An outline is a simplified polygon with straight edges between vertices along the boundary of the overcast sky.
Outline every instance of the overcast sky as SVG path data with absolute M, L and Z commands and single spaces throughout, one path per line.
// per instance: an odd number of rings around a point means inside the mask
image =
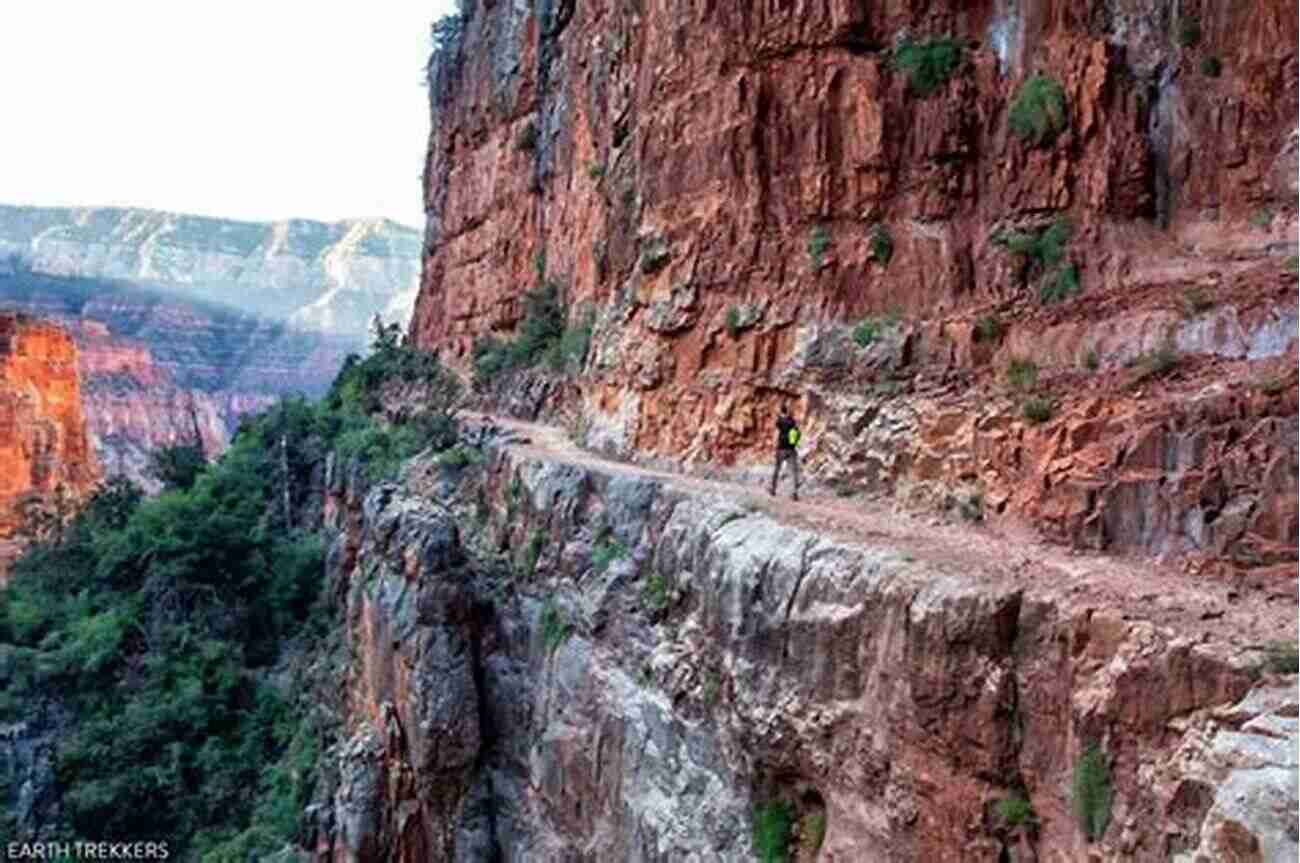
M 0 203 L 134 206 L 243 219 L 387 217 L 420 228 L 423 224 L 420 183 L 428 126 L 427 95 L 421 79 L 430 48 L 429 25 L 452 9 L 452 0 L 372 0 L 366 3 L 311 0 L 5 0 L 0 31 Z

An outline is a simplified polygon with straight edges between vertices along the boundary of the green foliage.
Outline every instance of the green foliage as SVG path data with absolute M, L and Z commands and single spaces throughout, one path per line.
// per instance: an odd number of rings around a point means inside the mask
M 1038 376 L 1038 366 L 1031 360 L 1013 356 L 1008 363 L 1006 374 L 1007 383 L 1014 390 L 1023 391 L 1031 389 L 1035 386 Z
M 524 573 L 527 578 L 531 578 L 535 573 L 545 542 L 545 533 L 539 529 L 534 529 L 530 534 L 528 543 L 525 549 L 524 568 Z
M 1300 671 L 1300 649 L 1296 642 L 1276 641 L 1265 646 L 1265 666 L 1269 671 L 1279 674 L 1294 674 Z
M 1023 82 L 1009 110 L 1008 123 L 1013 134 L 1035 146 L 1050 143 L 1065 127 L 1068 121 L 1065 93 L 1061 85 L 1049 76 L 1038 74 Z
M 1262 230 L 1269 230 L 1273 220 L 1273 214 L 1271 210 L 1267 208 L 1259 208 L 1252 212 L 1249 217 L 1250 224 Z
M 533 262 L 535 274 L 539 283 L 544 281 L 546 277 L 547 267 L 547 258 L 545 249 L 541 249 L 535 253 Z
M 563 618 L 553 600 L 547 603 L 542 612 L 540 626 L 544 651 L 549 655 L 555 651 L 570 635 L 572 631 L 572 625 Z
M 162 483 L 164 490 L 184 490 L 190 488 L 199 475 L 208 465 L 202 446 L 194 443 L 183 443 L 163 447 L 151 453 L 146 471 L 152 477 Z
M 1198 18 L 1194 16 L 1188 16 L 1180 22 L 1178 34 L 1178 41 L 1184 47 L 1192 47 L 1200 42 L 1202 34 L 1201 24 Z
M 859 347 L 866 348 L 875 342 L 882 332 L 882 324 L 878 319 L 870 318 L 865 318 L 857 324 L 853 332 L 853 340 Z
M 754 813 L 753 838 L 754 849 L 760 863 L 785 863 L 788 859 L 788 848 L 791 836 L 792 814 L 790 805 L 784 801 L 777 800 L 758 806 Z
M 807 244 L 807 251 L 814 269 L 819 270 L 824 266 L 826 251 L 831 247 L 831 240 L 828 230 L 822 225 L 817 225 L 810 232 Z
M 726 310 L 726 327 L 732 339 L 737 338 L 741 330 L 741 318 L 740 309 L 733 305 Z
M 458 469 L 482 463 L 482 456 L 477 449 L 462 444 L 458 444 L 441 453 L 437 459 L 438 463 L 443 466 Z
M 613 561 L 621 559 L 626 556 L 627 550 L 620 540 L 607 531 L 595 545 L 591 553 L 591 562 L 594 570 L 599 573 L 604 572 Z
M 589 178 L 594 181 L 598 181 L 604 177 L 606 168 L 602 163 L 592 162 L 588 164 L 587 171 Z
M 996 316 L 988 315 L 983 317 L 976 323 L 973 336 L 976 343 L 985 342 L 991 343 L 999 340 L 1002 334 L 1002 327 Z
M 671 597 L 671 589 L 667 580 L 663 575 L 656 573 L 649 577 L 646 582 L 644 592 L 647 605 L 652 611 L 658 612 L 667 608 Z
M 1040 301 L 1046 304 L 1052 304 L 1066 299 L 1078 293 L 1080 286 L 1078 268 L 1071 262 L 1060 268 L 1053 274 L 1045 279 L 1041 285 L 1039 291 Z
M 869 238 L 870 259 L 885 265 L 891 260 L 894 249 L 892 237 L 886 227 L 878 224 L 872 231 Z
M 1080 277 L 1076 265 L 1065 260 L 1067 247 L 1072 233 L 1072 226 L 1067 219 L 1059 218 L 1049 225 L 1032 231 L 1010 231 L 997 234 L 991 240 L 1025 262 L 1030 276 L 1035 277 L 1047 274 L 1039 288 L 1040 301 L 1049 304 L 1063 300 L 1078 293 L 1080 286 Z
M 1022 407 L 1022 414 L 1025 419 L 1035 424 L 1040 424 L 1052 418 L 1054 410 L 1052 402 L 1048 399 L 1040 397 L 1035 397 L 1026 400 Z
M 572 327 L 567 326 L 558 286 L 550 282 L 524 296 L 524 317 L 518 325 L 516 339 L 509 341 L 490 336 L 482 337 L 475 342 L 471 353 L 475 386 L 480 389 L 488 388 L 503 376 L 513 371 L 531 368 L 544 361 L 554 371 L 580 367 L 588 354 L 595 319 L 594 312 L 589 308 Z
M 1098 355 L 1095 349 L 1089 349 L 1084 357 L 1083 364 L 1085 368 L 1089 371 L 1095 372 L 1099 368 L 1100 360 Z
M 894 54 L 894 66 L 908 75 L 908 85 L 911 92 L 922 97 L 930 95 L 942 86 L 962 64 L 963 56 L 962 46 L 958 41 L 948 38 L 940 38 L 923 42 L 905 41 L 899 45 Z
M 995 810 L 998 816 L 1007 827 L 1016 827 L 1033 819 L 1033 813 L 1031 805 L 1027 799 L 1017 795 L 999 800 L 995 805 Z
M 1213 78 L 1219 78 L 1222 72 L 1222 61 L 1216 56 L 1208 56 L 1203 58 L 1200 64 L 1200 70 L 1203 75 Z
M 1175 347 L 1172 343 L 1167 343 L 1158 349 L 1140 356 L 1134 361 L 1136 370 L 1130 381 L 1130 386 L 1136 386 L 1148 380 L 1161 377 L 1176 368 L 1179 362 L 1179 356 Z
M 1044 271 L 1056 266 L 1064 260 L 1066 247 L 1069 243 L 1073 227 L 1067 219 L 1059 218 L 1047 226 L 1030 232 L 1012 231 L 999 234 L 993 238 L 993 242 L 1004 247 L 1013 254 L 1025 260 L 1036 270 Z
M 1072 794 L 1074 813 L 1085 836 L 1092 842 L 1101 838 L 1110 820 L 1112 799 L 1108 768 L 1103 754 L 1095 744 L 1090 745 L 1074 766 L 1072 784 Z

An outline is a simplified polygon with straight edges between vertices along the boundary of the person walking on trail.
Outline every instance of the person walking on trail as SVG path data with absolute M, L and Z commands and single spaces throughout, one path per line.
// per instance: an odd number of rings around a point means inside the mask
M 782 404 L 776 423 L 777 427 L 777 445 L 774 468 L 769 493 L 775 496 L 783 463 L 788 462 L 793 476 L 793 487 L 792 500 L 798 501 L 799 479 L 799 466 L 797 448 L 800 438 L 800 431 L 796 422 L 791 415 L 788 404 Z

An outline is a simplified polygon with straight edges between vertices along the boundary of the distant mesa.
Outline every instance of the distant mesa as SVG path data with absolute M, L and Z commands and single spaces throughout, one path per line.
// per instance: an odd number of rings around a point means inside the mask
M 143 473 L 150 449 L 198 437 L 210 456 L 224 449 L 243 414 L 260 409 L 286 394 L 320 395 L 326 390 L 347 353 L 365 351 L 373 316 L 406 324 L 418 288 L 421 241 L 420 232 L 387 220 L 348 221 L 330 224 L 303 220 L 255 223 L 132 209 L 39 208 L 0 205 L 0 308 L 59 323 L 75 339 L 87 427 L 99 462 L 107 475 L 125 474 L 150 487 L 154 482 Z

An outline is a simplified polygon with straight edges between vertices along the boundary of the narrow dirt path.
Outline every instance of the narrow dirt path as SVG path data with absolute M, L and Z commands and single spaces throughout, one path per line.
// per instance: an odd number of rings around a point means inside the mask
M 771 497 L 765 488 L 724 480 L 707 479 L 608 459 L 577 447 L 561 428 L 498 416 L 466 412 L 464 418 L 489 423 L 514 433 L 520 439 L 506 447 L 520 456 L 583 466 L 609 474 L 650 478 L 683 492 L 718 495 L 754 508 L 780 521 L 850 543 L 891 549 L 905 561 L 921 561 L 931 570 L 981 583 L 1014 583 L 1031 593 L 1079 611 L 1114 610 L 1130 618 L 1169 627 L 1188 636 L 1246 648 L 1296 638 L 1297 612 L 1295 596 L 1272 599 L 1261 591 L 1241 592 L 1225 581 L 1188 575 L 1175 567 L 1152 560 L 1076 551 L 1044 542 L 1033 535 L 946 521 L 934 515 L 897 512 L 891 503 L 878 500 L 846 499 L 818 493 L 801 495 L 800 501 L 790 500 L 786 481 L 779 496 Z

